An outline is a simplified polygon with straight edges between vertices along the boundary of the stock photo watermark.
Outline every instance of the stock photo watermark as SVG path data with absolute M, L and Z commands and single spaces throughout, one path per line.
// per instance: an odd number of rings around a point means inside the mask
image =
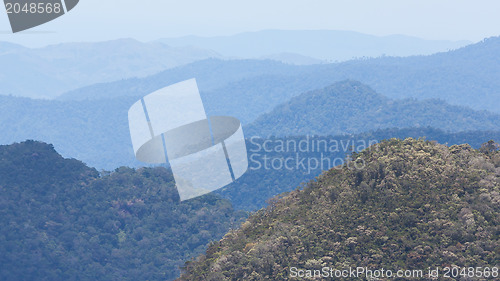
M 377 140 L 363 140 L 326 138 L 322 138 L 313 136 L 307 136 L 299 139 L 295 138 L 287 139 L 264 139 L 257 137 L 250 138 L 249 159 L 249 170 L 287 170 L 292 171 L 297 170 L 304 171 L 308 174 L 319 170 L 342 169 L 345 167 L 352 170 L 361 170 L 365 168 L 366 164 L 362 157 L 358 157 L 354 162 L 349 153 L 367 150 L 376 149 Z
M 169 163 L 172 170 L 181 202 L 190 199 L 206 194 L 230 184 L 248 171 L 247 153 L 244 135 L 240 121 L 232 116 L 207 116 L 199 91 L 196 80 L 190 79 L 160 89 L 143 97 L 131 106 L 128 113 L 130 135 L 136 159 L 142 162 L 153 164 Z
M 408 280 L 414 279 L 419 280 L 424 279 L 431 279 L 435 280 L 439 278 L 444 279 L 451 279 L 462 278 L 466 279 L 475 278 L 479 278 L 495 280 L 499 277 L 499 267 L 468 267 L 451 266 L 447 267 L 428 267 L 425 269 L 399 269 L 395 270 L 382 268 L 376 269 L 365 267 L 351 267 L 340 269 L 329 267 L 324 267 L 320 269 L 306 269 L 295 267 L 290 267 L 289 272 L 290 279 L 315 278 L 334 278 L 338 279 L 355 278 L 360 278 L 370 280 L 378 280 L 381 278 L 387 279 L 396 278 L 404 278 Z
M 44 24 L 61 16 L 73 9 L 79 2 L 79 0 L 44 0 L 40 1 L 28 0 L 4 0 L 4 5 L 11 27 L 13 33 L 15 33 L 29 29 Z

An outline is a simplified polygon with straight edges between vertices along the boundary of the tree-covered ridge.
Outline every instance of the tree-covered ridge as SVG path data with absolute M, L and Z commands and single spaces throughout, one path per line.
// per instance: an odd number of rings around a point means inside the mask
M 346 80 L 322 89 L 304 93 L 274 108 L 271 112 L 264 114 L 255 121 L 246 127 L 246 134 L 263 136 L 322 135 L 356 134 L 372 130 L 388 128 L 431 127 L 454 132 L 472 130 L 499 130 L 500 115 L 495 114 L 484 111 L 474 111 L 466 107 L 452 106 L 441 100 L 422 100 L 410 99 L 394 100 L 377 93 L 369 87 L 359 82 Z
M 52 146 L 40 142 L 29 141 L 0 147 L 0 280 L 170 280 L 179 276 L 179 267 L 186 260 L 203 252 L 208 242 L 221 238 L 231 227 L 235 227 L 246 214 L 234 211 L 229 201 L 210 195 L 180 203 L 171 171 L 163 168 L 143 168 L 138 170 L 122 167 L 107 175 L 102 175 L 77 160 L 63 158 L 57 154 Z
M 73 184 L 87 185 L 98 177 L 98 173 L 95 169 L 85 166 L 82 162 L 75 159 L 64 159 L 57 153 L 52 145 L 30 140 L 23 143 L 15 143 L 11 145 L 0 145 L 0 186 L 16 188 L 22 188 L 26 186 L 37 188 L 37 191 L 47 190 L 55 185 L 59 186 Z
M 358 152 L 366 148 L 371 144 L 392 138 L 404 139 L 411 137 L 416 139 L 423 138 L 443 144 L 451 145 L 467 143 L 478 150 L 481 145 L 489 140 L 500 142 L 500 131 L 477 131 L 450 133 L 434 128 L 407 128 L 403 129 L 391 128 L 367 132 L 355 135 L 327 136 L 307 136 L 259 138 L 247 139 L 247 145 L 249 168 L 245 174 L 234 182 L 215 192 L 230 201 L 236 209 L 251 211 L 256 211 L 266 206 L 266 200 L 284 192 L 288 192 L 318 176 L 325 170 L 344 163 L 347 155 L 354 151 Z M 283 166 L 285 161 L 288 166 Z M 307 147 L 302 144 L 308 143 Z
M 448 147 L 433 142 L 413 139 L 400 140 L 392 139 L 378 144 L 375 148 L 353 155 L 353 162 L 366 161 L 365 169 L 334 169 L 327 171 L 306 187 L 275 199 L 270 206 L 252 215 L 239 230 L 229 232 L 221 241 L 212 244 L 204 255 L 186 265 L 185 272 L 179 280 L 289 280 L 290 268 L 320 269 L 325 266 L 342 269 L 351 266 L 392 269 L 422 269 L 439 266 L 500 266 L 500 153 L 492 141 L 478 152 L 466 144 Z

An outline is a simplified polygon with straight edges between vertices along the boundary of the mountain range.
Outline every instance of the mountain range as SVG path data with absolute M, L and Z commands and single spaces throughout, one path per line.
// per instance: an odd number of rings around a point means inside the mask
M 0 41 L 0 83 L 0 280 L 218 280 L 289 280 L 298 271 L 314 273 L 324 267 L 343 269 L 351 267 L 392 270 L 461 267 L 487 268 L 500 267 L 500 150 L 500 36 L 466 46 L 467 42 L 428 41 L 402 36 L 375 37 L 351 32 L 325 31 L 268 31 L 213 38 L 175 38 L 146 43 L 126 39 L 107 42 L 64 44 L 32 49 Z M 127 112 L 131 105 L 155 90 L 193 77 L 197 79 L 207 115 L 236 116 L 242 123 L 248 155 L 249 171 L 232 183 L 210 194 L 181 202 L 169 164 L 147 167 L 135 159 L 129 133 Z
M 133 169 L 121 167 L 112 172 L 99 172 L 74 159 L 64 159 L 48 144 L 30 141 L 0 147 L 0 274 L 2 280 L 37 279 L 64 280 L 172 280 L 180 275 L 179 267 L 185 260 L 192 259 L 204 252 L 209 242 L 220 239 L 224 233 L 238 226 L 247 214 L 231 207 L 255 210 L 269 203 L 268 207 L 257 212 L 236 231 L 230 231 L 221 242 L 209 245 L 207 255 L 187 265 L 183 280 L 209 280 L 214 273 L 219 281 L 232 274 L 247 274 L 248 268 L 238 263 L 249 263 L 258 274 L 279 274 L 261 268 L 252 255 L 257 254 L 272 265 L 284 262 L 275 252 L 266 252 L 266 245 L 284 231 L 294 237 L 297 229 L 288 227 L 304 225 L 309 232 L 292 239 L 288 245 L 295 247 L 309 246 L 317 228 L 307 226 L 326 217 L 337 218 L 328 222 L 334 236 L 318 236 L 340 243 L 335 256 L 317 251 L 319 247 L 305 247 L 307 256 L 298 256 L 291 263 L 303 267 L 312 258 L 330 257 L 322 262 L 340 262 L 344 259 L 356 260 L 368 251 L 373 262 L 384 262 L 370 250 L 381 245 L 372 243 L 352 254 L 347 238 L 355 237 L 359 243 L 369 238 L 355 234 L 366 212 L 377 216 L 366 228 L 385 225 L 377 220 L 400 226 L 388 232 L 387 228 L 377 228 L 387 243 L 422 231 L 410 226 L 425 227 L 433 220 L 421 214 L 440 215 L 451 218 L 446 228 L 434 229 L 436 238 L 430 240 L 424 235 L 415 240 L 398 240 L 398 252 L 390 256 L 396 267 L 404 265 L 410 259 L 419 266 L 434 262 L 447 251 L 467 260 L 473 251 L 478 266 L 495 265 L 496 240 L 487 235 L 479 236 L 489 240 L 475 240 L 476 231 L 491 231 L 498 219 L 498 187 L 499 153 L 493 141 L 480 145 L 481 139 L 500 138 L 500 133 L 473 132 L 450 135 L 434 129 L 380 130 L 352 138 L 346 137 L 305 139 L 311 143 L 323 140 L 344 142 L 379 139 L 387 135 L 429 135 L 433 139 L 454 143 L 466 139 L 480 147 L 479 152 L 466 145 L 455 145 L 448 148 L 433 141 L 395 140 L 383 141 L 351 156 L 350 163 L 361 163 L 362 170 L 351 170 L 355 166 L 343 165 L 333 168 L 315 181 L 300 185 L 329 167 L 318 167 L 310 169 L 253 169 L 235 185 L 229 186 L 218 192 L 180 203 L 171 171 L 162 167 Z M 300 142 L 305 138 L 266 139 L 253 140 L 248 149 L 256 154 L 256 147 L 267 145 L 268 158 L 281 159 L 295 155 L 294 151 L 280 152 L 278 142 Z M 210 258 L 214 252 L 219 257 L 230 256 L 239 251 L 244 254 L 237 264 L 228 263 L 222 279 L 219 270 L 209 271 L 205 269 L 222 260 Z M 336 152 L 328 149 L 301 152 L 300 156 L 310 159 L 322 157 L 344 157 L 346 150 Z M 416 248 L 421 242 L 422 238 L 432 250 L 423 255 Z M 344 206 L 351 206 L 343 216 L 328 213 Z M 462 227 L 470 213 L 474 214 L 473 227 Z M 292 192 L 283 199 L 267 199 L 280 192 Z M 342 227 L 348 217 L 356 218 L 347 229 Z M 464 246 L 468 251 L 452 248 L 454 241 Z M 414 251 L 422 255 L 414 261 Z M 452 214 L 459 211 L 459 219 Z M 446 258 L 443 263 L 454 261 Z M 402 215 L 396 216 L 394 210 Z
M 30 48 L 6 42 L 0 42 L 0 64 L 10 67 L 0 71 L 1 95 L 10 95 L 37 98 L 54 98 L 66 92 L 94 84 L 136 77 L 144 77 L 164 70 L 209 58 L 234 58 L 233 54 L 223 49 L 224 53 L 220 53 L 211 48 L 200 47 L 183 39 L 173 40 L 171 45 L 165 40 L 144 43 L 131 39 L 119 39 L 111 41 L 86 43 L 80 42 L 51 45 L 44 47 Z M 290 64 L 311 64 L 326 63 L 324 59 L 313 58 L 306 54 L 293 53 L 286 42 L 294 38 L 300 38 L 313 40 L 303 46 L 310 50 L 313 45 L 330 54 L 339 54 L 347 50 L 355 50 L 356 56 L 372 56 L 376 53 L 385 53 L 389 55 L 411 55 L 426 54 L 453 49 L 469 44 L 467 41 L 433 41 L 401 36 L 377 37 L 352 32 L 330 31 L 276 31 L 264 31 L 253 34 L 237 35 L 230 41 L 243 43 L 238 50 L 257 50 L 259 46 L 269 49 L 256 57 L 243 54 L 240 59 L 254 58 L 275 60 Z M 256 39 L 263 44 L 245 44 Z M 390 49 L 406 50 L 403 53 L 391 52 Z M 271 39 L 273 36 L 275 41 L 264 43 L 266 38 Z M 213 38 L 224 45 L 222 38 Z
M 340 63 L 300 66 L 281 64 L 271 61 L 257 61 L 253 60 L 233 61 L 212 60 L 202 61 L 172 69 L 141 79 L 129 79 L 85 87 L 65 94 L 60 97 L 65 100 L 100 99 L 127 95 L 141 97 L 165 86 L 191 78 L 198 78 L 202 95 L 218 101 L 216 104 L 206 104 L 207 111 L 214 114 L 234 114 L 248 123 L 256 119 L 260 114 L 271 111 L 274 107 L 304 92 L 323 88 L 342 80 L 355 80 L 371 86 L 374 90 L 394 99 L 408 98 L 425 99 L 441 99 L 453 105 L 467 106 L 477 110 L 487 110 L 500 113 L 500 101 L 497 90 L 500 86 L 500 45 L 500 37 L 492 37 L 475 44 L 451 51 L 427 56 L 397 57 L 385 57 L 353 60 Z
M 384 128 L 396 127 L 400 128 L 437 126 L 444 131 L 455 132 L 470 130 L 483 130 L 498 131 L 499 116 L 488 112 L 479 112 L 463 107 L 451 106 L 444 102 L 436 100 L 418 101 L 413 100 L 393 101 L 373 91 L 369 87 L 358 82 L 348 81 L 331 85 L 328 89 L 302 95 L 291 100 L 295 113 L 276 107 L 275 116 L 267 114 L 253 124 L 245 123 L 245 115 L 252 106 L 249 100 L 246 105 L 247 110 L 242 109 L 235 113 L 238 107 L 231 107 L 231 103 L 215 96 L 204 95 L 205 106 L 209 115 L 227 115 L 239 118 L 245 126 L 245 137 L 275 135 L 279 136 L 312 134 L 329 135 L 364 132 Z M 112 170 L 120 166 L 136 167 L 144 165 L 135 160 L 129 134 L 127 112 L 131 105 L 137 101 L 138 97 L 130 96 L 118 97 L 105 100 L 63 101 L 45 100 L 0 96 L 0 131 L 0 143 L 8 144 L 29 139 L 40 140 L 54 144 L 63 156 L 80 159 L 89 165 L 101 169 Z M 315 93 L 319 93 L 313 98 L 317 103 L 311 104 L 309 99 Z M 362 110 L 366 110 L 370 115 L 364 115 Z M 254 104 L 260 103 L 257 96 Z M 263 93 L 262 103 L 266 102 Z M 279 118 L 289 118 L 284 121 Z M 306 119 L 309 123 L 300 121 Z

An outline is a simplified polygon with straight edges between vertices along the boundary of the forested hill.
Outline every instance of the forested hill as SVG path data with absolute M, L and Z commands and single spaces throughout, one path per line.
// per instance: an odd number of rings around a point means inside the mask
M 33 141 L 26 142 L 0 147 L 0 277 L 1 281 L 28 280 L 171 280 L 179 276 L 179 268 L 186 260 L 203 252 L 210 241 L 220 239 L 231 226 L 235 227 L 246 214 L 234 211 L 230 203 L 210 195 L 180 203 L 171 172 L 163 168 L 147 168 L 135 170 L 123 167 L 108 175 L 101 175 L 94 169 L 88 168 L 78 160 L 62 158 L 51 145 Z
M 249 135 L 270 136 L 270 135 L 279 136 L 355 134 L 372 130 L 396 127 L 400 128 L 411 127 L 432 127 L 454 132 L 472 130 L 500 130 L 500 115 L 482 111 L 477 111 L 464 107 L 450 105 L 441 100 L 391 99 L 376 92 L 368 86 L 356 81 L 346 80 L 322 89 L 304 93 L 274 108 L 271 112 L 264 114 L 245 128 L 245 133 Z
M 422 138 L 432 141 L 436 141 L 443 144 L 452 145 L 468 143 L 474 148 L 478 149 L 484 143 L 490 140 L 500 142 L 500 131 L 474 131 L 454 133 L 447 133 L 441 130 L 432 128 L 416 128 L 396 129 L 392 128 L 353 135 L 331 136 L 304 136 L 260 139 L 254 138 L 247 140 L 247 147 L 249 163 L 249 169 L 243 176 L 234 182 L 215 192 L 233 203 L 234 208 L 250 211 L 256 211 L 266 206 L 269 199 L 281 193 L 291 191 L 319 175 L 324 171 L 341 164 L 345 163 L 345 158 L 354 151 L 358 152 L 373 143 L 392 138 L 404 139 L 410 137 L 417 139 Z
M 220 242 L 212 244 L 204 255 L 186 265 L 186 271 L 179 280 L 290 280 L 292 266 L 300 269 L 313 270 L 328 267 L 341 270 L 351 267 L 367 267 L 373 269 L 397 270 L 402 269 L 423 269 L 455 265 L 461 267 L 491 267 L 500 266 L 500 239 L 498 231 L 500 224 L 500 152 L 493 142 L 483 146 L 479 152 L 466 144 L 448 147 L 428 141 L 410 139 L 402 140 L 391 139 L 353 156 L 353 163 L 365 162 L 363 168 L 330 169 L 304 188 L 275 199 L 270 206 L 251 216 L 239 230 L 228 233 Z
M 87 167 L 80 161 L 73 159 L 64 159 L 57 153 L 52 145 L 40 142 L 32 141 L 25 141 L 27 142 L 8 145 L 0 146 L 0 184 L 2 191 L 15 189 L 20 192 L 25 188 L 32 192 L 48 193 L 58 191 L 56 187 L 67 186 L 69 192 L 75 184 L 82 186 L 86 186 L 99 177 L 97 170 Z

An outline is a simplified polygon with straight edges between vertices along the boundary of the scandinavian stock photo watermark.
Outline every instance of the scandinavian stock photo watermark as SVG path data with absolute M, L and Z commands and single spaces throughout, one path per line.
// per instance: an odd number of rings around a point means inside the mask
M 468 280 L 474 278 L 483 278 L 480 280 L 496 280 L 499 276 L 499 267 L 468 267 L 450 266 L 448 267 L 428 267 L 425 269 L 391 269 L 379 268 L 377 269 L 365 267 L 348 267 L 340 269 L 329 267 L 324 267 L 320 269 L 306 269 L 295 267 L 290 267 L 289 272 L 290 279 L 317 278 L 332 278 L 338 280 L 355 278 L 365 280 L 394 279 L 394 278 L 410 280 L 415 279 L 415 280 L 430 279 L 434 280 L 439 279 L 449 279 L 453 280 L 457 278 Z
M 359 157 L 353 160 L 349 154 L 365 150 L 377 149 L 378 140 L 354 139 L 346 139 L 330 137 L 307 136 L 298 138 L 271 138 L 265 139 L 258 137 L 251 137 L 249 140 L 249 170 L 288 170 L 290 171 L 299 170 L 309 174 L 319 170 L 342 169 L 345 167 L 352 170 L 361 170 L 365 168 L 366 164 L 363 158 Z
M 41 1 L 29 0 L 4 0 L 5 9 L 13 32 L 15 33 L 29 29 L 46 23 L 64 15 L 75 7 L 79 2 L 79 0 L 45 0 Z

